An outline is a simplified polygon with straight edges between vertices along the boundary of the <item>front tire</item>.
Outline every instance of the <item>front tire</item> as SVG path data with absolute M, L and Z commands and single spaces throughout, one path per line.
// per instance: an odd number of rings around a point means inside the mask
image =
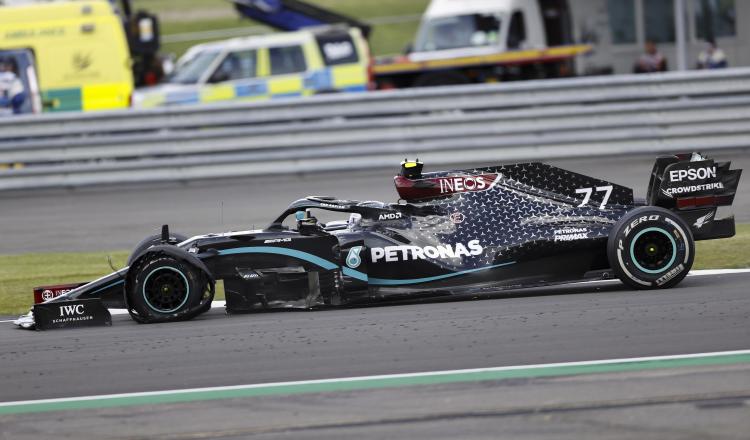
M 147 237 L 142 240 L 135 246 L 128 259 L 127 265 L 130 266 L 141 253 L 151 247 L 161 244 L 161 234 L 155 234 Z M 170 233 L 168 244 L 176 245 L 188 239 L 185 235 L 178 233 Z
M 607 250 L 608 259 L 615 274 L 624 284 L 637 289 L 656 289 L 673 287 L 685 277 L 691 268 L 694 260 L 695 250 L 694 240 L 689 226 L 678 216 L 663 208 L 649 206 L 638 208 L 629 212 L 613 226 L 609 236 Z
M 168 255 L 156 254 L 152 256 L 147 254 L 146 258 L 140 260 L 136 263 L 135 272 L 127 292 L 128 306 L 132 316 L 137 322 L 146 323 L 186 320 L 198 315 L 204 311 L 207 303 L 209 308 L 213 295 L 213 291 L 207 278 L 201 270 L 186 262 Z

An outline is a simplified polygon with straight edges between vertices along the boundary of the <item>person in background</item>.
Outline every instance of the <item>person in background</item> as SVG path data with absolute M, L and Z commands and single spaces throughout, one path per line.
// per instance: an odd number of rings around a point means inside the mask
M 23 82 L 18 77 L 15 64 L 13 60 L 5 59 L 0 61 L 0 108 L 4 108 L 11 109 L 13 114 L 18 114 L 22 113 L 24 103 L 26 98 L 26 94 Z
M 646 41 L 644 48 L 646 52 L 639 57 L 634 67 L 634 73 L 644 73 L 663 72 L 667 71 L 667 62 L 665 57 L 658 50 L 654 42 L 652 41 Z
M 697 69 L 716 69 L 728 67 L 728 62 L 725 53 L 717 45 L 714 39 L 706 40 L 707 46 L 699 55 L 697 65 Z

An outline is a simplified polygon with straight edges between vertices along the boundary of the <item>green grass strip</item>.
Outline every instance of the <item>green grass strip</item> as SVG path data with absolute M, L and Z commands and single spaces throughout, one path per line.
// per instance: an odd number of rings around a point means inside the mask
M 336 379 L 296 382 L 250 385 L 141 393 L 33 401 L 0 403 L 0 415 L 93 409 L 132 406 L 183 403 L 190 402 L 311 393 L 321 393 L 468 382 L 491 381 L 510 379 L 625 372 L 673 368 L 750 363 L 750 350 L 744 351 L 677 356 L 554 364 L 534 366 L 502 367 L 481 369 Z

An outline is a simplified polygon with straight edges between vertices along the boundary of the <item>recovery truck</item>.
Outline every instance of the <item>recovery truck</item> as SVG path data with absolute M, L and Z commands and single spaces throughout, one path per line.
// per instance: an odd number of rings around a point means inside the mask
M 572 44 L 572 28 L 567 0 L 432 0 L 422 18 L 415 42 L 401 55 L 375 58 L 372 67 L 373 80 L 380 89 L 461 84 L 570 76 L 574 74 L 573 61 L 575 57 L 593 50 L 591 46 Z M 231 0 L 242 15 L 280 30 L 296 30 L 307 26 L 340 23 L 363 27 L 370 28 L 352 19 L 297 0 Z

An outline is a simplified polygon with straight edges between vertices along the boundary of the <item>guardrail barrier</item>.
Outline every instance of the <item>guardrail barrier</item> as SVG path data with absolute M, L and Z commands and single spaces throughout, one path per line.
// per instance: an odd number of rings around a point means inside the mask
M 545 159 L 563 157 L 737 148 L 746 147 L 750 128 L 750 68 L 711 71 L 675 72 L 662 74 L 611 76 L 385 91 L 363 94 L 341 94 L 253 103 L 238 103 L 95 113 L 33 115 L 0 119 L 0 165 L 0 190 L 78 186 L 150 181 L 174 181 L 280 173 L 299 173 L 389 166 L 406 156 L 418 156 L 434 164 Z

